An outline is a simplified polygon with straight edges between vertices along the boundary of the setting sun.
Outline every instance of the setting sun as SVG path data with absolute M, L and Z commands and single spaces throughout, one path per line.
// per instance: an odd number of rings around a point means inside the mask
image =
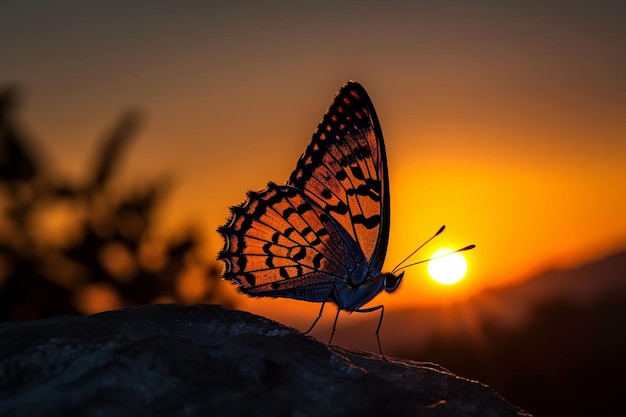
M 454 284 L 460 281 L 465 275 L 467 271 L 467 263 L 464 257 L 461 253 L 452 253 L 453 251 L 449 249 L 442 249 L 435 252 L 432 257 L 433 260 L 428 262 L 428 271 L 431 278 L 439 284 L 448 285 Z

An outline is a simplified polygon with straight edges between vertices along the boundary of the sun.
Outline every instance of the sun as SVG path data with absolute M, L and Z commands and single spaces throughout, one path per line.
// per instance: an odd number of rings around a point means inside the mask
M 449 249 L 441 249 L 434 253 L 431 258 L 439 258 L 428 261 L 428 271 L 431 278 L 439 284 L 448 285 L 454 284 L 460 281 L 465 275 L 467 271 L 467 263 L 464 257 L 461 253 L 452 253 L 453 251 Z M 446 256 L 442 256 L 450 253 L 452 254 Z

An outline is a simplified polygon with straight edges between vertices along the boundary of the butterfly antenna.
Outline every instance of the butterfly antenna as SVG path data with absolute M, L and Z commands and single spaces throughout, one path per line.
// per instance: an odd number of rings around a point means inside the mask
M 403 266 L 394 270 L 394 272 L 413 266 L 423 263 L 427 262 L 444 257 L 460 252 L 470 250 L 475 248 L 476 247 L 475 243 L 467 246 L 460 249 L 455 250 L 455 251 L 443 254 L 424 260 L 409 264 Z
M 399 263 L 390 273 L 394 273 L 399 270 L 407 267 L 400 267 L 401 265 L 409 259 L 417 252 L 428 243 L 433 239 L 444 231 L 446 226 L 442 225 L 437 232 L 423 243 L 416 249 Z

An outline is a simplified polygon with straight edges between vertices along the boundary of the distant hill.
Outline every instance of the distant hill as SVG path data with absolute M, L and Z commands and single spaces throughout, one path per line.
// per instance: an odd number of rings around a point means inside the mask
M 471 301 L 479 305 L 488 300 L 497 300 L 503 306 L 517 311 L 518 315 L 514 320 L 524 320 L 537 305 L 556 298 L 574 303 L 581 306 L 594 304 L 607 295 L 626 291 L 626 251 L 621 251 L 585 264 L 573 269 L 557 270 L 550 270 L 540 274 L 517 285 L 484 291 Z
M 381 335 L 387 353 L 419 360 L 436 362 L 456 373 L 480 380 L 490 385 L 507 398 L 536 415 L 598 416 L 626 415 L 626 403 L 622 402 L 626 386 L 623 380 L 626 370 L 626 250 L 572 269 L 548 271 L 517 285 L 486 291 L 464 302 L 437 308 L 418 308 L 386 314 Z M 364 323 L 348 328 L 347 324 L 339 333 L 337 343 L 349 345 L 371 331 Z

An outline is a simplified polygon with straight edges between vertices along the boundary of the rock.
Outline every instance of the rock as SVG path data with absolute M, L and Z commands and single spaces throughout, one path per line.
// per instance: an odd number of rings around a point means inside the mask
M 352 351 L 324 344 L 295 330 L 261 317 L 212 305 L 153 305 L 111 311 L 90 316 L 61 316 L 44 320 L 0 324 L 0 416 L 7 416 L 197 416 L 423 416 L 528 416 L 485 385 L 456 376 L 438 365 L 399 359 L 384 360 L 377 354 Z

